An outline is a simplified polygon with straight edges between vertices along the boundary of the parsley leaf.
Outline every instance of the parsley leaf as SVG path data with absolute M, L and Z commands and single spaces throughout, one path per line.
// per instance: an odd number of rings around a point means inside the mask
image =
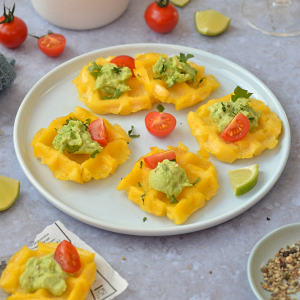
M 95 158 L 97 153 L 101 153 L 97 150 L 96 150 L 91 154 L 91 158 L 94 159 Z
M 138 74 L 135 76 L 141 77 L 143 77 L 139 74 Z
M 102 65 L 98 65 L 96 62 L 92 62 L 91 66 L 88 67 L 88 70 L 90 74 L 91 75 L 96 78 L 101 74 L 101 70 L 103 66 Z
M 170 203 L 173 204 L 179 203 L 178 202 L 174 195 L 172 195 Z
M 250 120 L 254 120 L 256 118 L 253 117 L 251 118 L 248 119 Z
M 140 161 L 140 170 L 142 168 L 143 162 L 144 161 Z
M 197 85 L 197 88 L 198 86 L 203 80 L 207 78 L 208 77 L 204 77 L 202 78 L 201 78 Z
M 237 86 L 234 91 L 234 95 L 231 95 L 231 98 L 232 102 L 236 102 L 238 98 L 247 98 L 247 99 L 254 93 L 248 93 L 248 91 L 241 88 L 242 87 Z
M 87 118 L 89 119 L 86 119 L 86 124 L 89 125 L 90 125 L 91 121 L 91 118 Z
M 156 109 L 160 112 L 162 113 L 165 109 L 160 103 L 159 105 L 157 105 Z
M 115 72 L 118 76 L 121 72 L 123 67 L 115 67 L 113 68 L 113 72 Z
M 116 90 L 114 95 L 112 97 L 104 96 L 103 95 L 102 100 L 106 100 L 117 99 L 124 93 L 119 90 Z
M 56 127 L 55 129 L 57 131 L 58 131 Z
M 232 107 L 232 109 L 229 114 L 229 117 L 232 113 L 233 114 L 237 115 L 234 113 L 234 107 Z
M 142 187 L 141 183 L 139 182 L 138 181 L 138 186 L 141 187 Z
M 132 138 L 137 138 L 141 136 L 139 135 L 132 135 L 132 133 L 134 126 L 131 126 L 131 130 L 128 131 L 128 136 Z
M 200 178 L 199 176 L 192 184 L 194 185 L 199 182 Z
M 143 221 L 144 223 L 147 219 L 145 216 L 143 219 Z
M 141 196 L 143 203 L 144 206 L 144 198 L 146 195 L 146 193 L 145 193 L 142 195 Z
M 175 162 L 176 162 L 176 159 L 171 159 L 173 160 L 169 160 Z
M 186 63 L 189 58 L 193 58 L 195 56 L 191 54 L 187 54 L 185 57 L 185 54 L 181 53 L 180 54 L 180 62 Z
M 226 112 L 226 107 L 223 102 L 221 102 L 222 106 L 222 111 L 225 112 Z

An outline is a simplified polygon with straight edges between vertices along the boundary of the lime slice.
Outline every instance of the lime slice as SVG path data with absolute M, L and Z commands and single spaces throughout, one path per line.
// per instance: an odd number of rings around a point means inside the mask
M 201 11 L 195 12 L 195 25 L 198 32 L 204 35 L 213 36 L 219 35 L 220 34 L 224 32 L 228 27 L 230 23 L 231 19 L 220 13 L 215 10 L 207 10 L 205 11 Z
M 15 202 L 19 195 L 20 187 L 20 182 L 14 179 L 6 177 L 0 175 L 0 211 L 1 211 L 5 210 L 12 206 L 14 202 Z
M 170 2 L 174 5 L 179 7 L 183 7 L 187 4 L 188 4 L 190 0 L 170 0 Z
M 236 196 L 239 196 L 244 194 L 251 190 L 256 184 L 258 179 L 258 176 L 259 168 L 258 164 L 257 164 L 246 167 L 228 171 L 228 174 L 232 188 Z

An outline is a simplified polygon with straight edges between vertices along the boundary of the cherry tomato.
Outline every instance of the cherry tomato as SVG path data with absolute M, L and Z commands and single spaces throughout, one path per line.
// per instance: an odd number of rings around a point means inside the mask
M 26 25 L 23 20 L 13 15 L 14 13 L 15 5 L 14 5 L 12 10 L 8 9 L 8 15 L 6 12 L 6 8 L 4 5 L 4 12 L 3 16 L 0 17 L 0 23 L 3 22 L 0 26 L 0 43 L 4 46 L 8 48 L 15 48 L 19 46 L 26 40 L 28 31 Z
M 176 121 L 175 117 L 170 114 L 166 113 L 156 112 L 158 111 L 155 111 L 148 113 L 145 118 L 145 121 L 146 127 L 150 134 L 151 134 L 157 137 L 164 137 L 170 134 L 174 129 L 176 125 Z
M 144 158 L 145 163 L 152 169 L 156 168 L 156 167 L 160 161 L 161 162 L 166 159 L 171 160 L 176 159 L 176 155 L 175 152 L 171 151 L 166 151 L 164 152 L 163 152 L 150 156 Z
M 78 253 L 75 247 L 69 242 L 65 240 L 58 245 L 58 246 L 54 254 L 54 258 L 58 263 L 61 267 L 63 271 L 70 273 L 74 273 L 81 269 L 81 265 L 80 258 Z
M 89 126 L 89 133 L 91 134 L 91 138 L 95 141 L 96 141 L 103 147 L 107 145 L 109 141 L 108 137 L 108 133 L 103 119 L 101 118 L 100 118 L 91 122 Z
M 64 50 L 65 49 L 66 39 L 63 35 L 60 34 L 50 33 L 47 35 L 43 36 L 38 39 L 38 47 L 40 48 L 41 52 L 48 56 L 53 57 L 59 56 Z
M 154 31 L 160 33 L 166 33 L 170 31 L 175 27 L 178 22 L 179 16 L 177 10 L 173 5 L 169 3 L 169 0 L 156 0 L 156 1 L 150 4 L 147 8 L 145 12 L 145 20 L 148 26 Z
M 132 75 L 134 78 L 135 76 L 133 71 L 135 68 L 135 63 L 134 58 L 131 57 L 126 55 L 121 55 L 114 58 L 109 62 L 115 64 L 119 67 L 127 67 L 131 69 Z
M 234 142 L 239 140 L 246 136 L 249 130 L 250 126 L 250 124 L 248 118 L 241 113 L 240 113 L 236 115 L 236 116 L 229 124 L 222 133 L 221 136 L 224 140 L 231 142 Z

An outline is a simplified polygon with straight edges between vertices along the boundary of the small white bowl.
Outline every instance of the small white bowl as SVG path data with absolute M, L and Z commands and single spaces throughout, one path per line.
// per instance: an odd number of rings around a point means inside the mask
M 129 0 L 31 0 L 33 7 L 39 15 L 47 21 L 59 27 L 76 30 L 85 30 L 97 28 L 109 24 L 121 16 L 128 6 Z

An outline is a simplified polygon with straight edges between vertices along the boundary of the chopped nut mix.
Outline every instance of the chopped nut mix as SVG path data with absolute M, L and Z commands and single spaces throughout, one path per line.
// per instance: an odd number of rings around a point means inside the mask
M 262 267 L 261 270 L 263 273 L 263 282 L 261 282 L 262 287 L 272 293 L 270 300 L 291 300 L 290 294 L 293 294 L 300 291 L 300 285 L 298 280 L 300 273 L 300 252 L 299 243 L 291 246 L 292 247 L 287 246 L 286 249 L 281 248 L 275 255 L 275 259 L 273 258 L 270 259 L 267 265 Z

